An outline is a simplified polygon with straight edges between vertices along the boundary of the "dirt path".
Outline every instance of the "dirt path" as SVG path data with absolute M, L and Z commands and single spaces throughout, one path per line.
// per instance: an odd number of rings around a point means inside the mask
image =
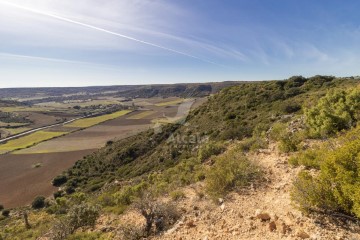
M 198 192 L 203 192 L 203 184 L 199 183 L 182 189 L 186 195 L 186 199 L 179 201 L 176 205 L 183 213 L 182 219 L 171 229 L 166 232 L 162 235 L 152 239 L 181 240 L 192 240 L 196 239 L 203 240 L 234 239 L 254 240 L 301 239 L 322 239 L 327 240 L 334 239 L 343 240 L 348 239 L 355 240 L 360 239 L 359 226 L 349 223 L 346 230 L 331 222 L 324 218 L 310 218 L 305 216 L 292 205 L 290 198 L 290 191 L 293 181 L 300 169 L 296 169 L 292 168 L 287 164 L 288 156 L 278 152 L 273 144 L 269 149 L 264 150 L 249 157 L 258 163 L 265 170 L 265 183 L 260 187 L 256 189 L 250 189 L 244 193 L 232 193 L 224 200 L 223 204 L 218 204 L 206 198 L 200 198 Z M 140 216 L 133 213 L 128 213 L 116 220 L 119 222 L 128 222 L 139 223 Z M 110 224 L 102 217 L 102 223 L 100 227 Z M 109 222 L 114 221 L 111 216 Z

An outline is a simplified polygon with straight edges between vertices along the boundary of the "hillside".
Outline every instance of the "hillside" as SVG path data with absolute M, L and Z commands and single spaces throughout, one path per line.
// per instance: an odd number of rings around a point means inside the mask
M 85 100 L 91 98 L 97 98 L 106 96 L 109 97 L 140 98 L 163 97 L 163 98 L 172 97 L 181 97 L 186 98 L 207 96 L 211 94 L 219 92 L 222 89 L 231 86 L 242 84 L 242 82 L 220 82 L 216 83 L 208 83 L 200 84 L 196 83 L 180 84 L 136 85 L 104 86 L 82 87 L 43 88 L 14 88 L 0 89 L 0 99 L 18 99 L 27 104 L 35 104 L 47 102 L 52 102 L 76 100 Z
M 0 239 L 51 239 L 140 239 L 144 237 L 158 239 L 307 239 L 356 239 L 359 235 L 358 220 L 359 216 L 357 196 L 356 164 L 349 164 L 356 158 L 351 158 L 348 165 L 335 158 L 328 157 L 335 145 L 344 152 L 349 151 L 343 143 L 358 141 L 356 125 L 360 110 L 358 87 L 358 79 L 323 76 L 307 78 L 296 76 L 287 80 L 246 83 L 226 88 L 208 98 L 207 102 L 190 112 L 186 119 L 175 124 L 165 124 L 120 141 L 110 142 L 103 148 L 79 161 L 70 169 L 54 179 L 53 184 L 60 188 L 51 199 L 40 198 L 33 202 L 32 208 L 14 209 L 0 220 Z M 340 178 L 348 185 L 332 187 L 334 179 Z M 139 94 L 159 94 L 154 91 L 140 89 Z M 29 227 L 23 227 L 23 217 L 29 215 Z M 176 88 L 163 90 L 173 95 Z M 197 86 L 202 90 L 210 92 L 210 88 Z M 349 135 L 339 137 L 338 132 Z M 343 171 L 352 174 L 342 176 Z M 179 89 L 183 94 L 187 90 Z

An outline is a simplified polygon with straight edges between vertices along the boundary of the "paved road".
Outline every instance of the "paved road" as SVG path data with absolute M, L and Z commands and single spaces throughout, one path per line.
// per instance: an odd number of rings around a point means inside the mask
M 4 142 L 8 141 L 12 139 L 18 138 L 32 133 L 46 129 L 57 126 L 64 125 L 68 124 L 72 122 L 86 117 L 80 117 L 78 118 L 72 119 L 68 121 L 60 123 L 49 125 L 42 127 L 37 128 L 26 131 L 19 134 L 14 135 L 0 140 L 0 144 Z

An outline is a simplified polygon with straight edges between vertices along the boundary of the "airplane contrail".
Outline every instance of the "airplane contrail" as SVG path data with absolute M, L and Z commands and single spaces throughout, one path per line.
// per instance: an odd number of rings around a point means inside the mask
M 161 49 L 174 53 L 178 54 L 195 59 L 212 64 L 224 67 L 226 67 L 222 65 L 193 55 L 187 53 L 176 50 L 163 46 L 149 42 L 145 41 L 132 37 L 122 34 L 105 29 L 77 21 L 67 18 L 51 13 L 45 12 L 31 8 L 12 3 L 5 1 L 0 1 L 0 4 L 2 4 L 26 11 L 45 16 L 71 23 L 92 29 L 96 30 L 113 35 L 143 44 Z

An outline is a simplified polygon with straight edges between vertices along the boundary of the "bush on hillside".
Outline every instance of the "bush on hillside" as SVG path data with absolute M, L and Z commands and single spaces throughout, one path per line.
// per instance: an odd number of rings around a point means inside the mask
M 186 196 L 184 192 L 179 190 L 174 190 L 176 191 L 172 191 L 170 194 L 170 196 L 173 201 L 177 201 L 185 198 Z
M 360 140 L 358 135 L 360 128 L 354 130 L 357 134 L 351 133 L 338 140 L 343 145 L 336 147 L 332 146 L 325 150 L 323 149 L 318 152 L 302 156 L 306 160 L 301 160 L 301 162 L 307 162 L 319 164 L 320 171 L 316 174 L 311 175 L 307 173 L 301 173 L 298 177 L 294 184 L 292 195 L 293 200 L 299 204 L 301 208 L 310 210 L 335 211 L 346 213 L 350 215 L 354 215 L 360 218 L 360 181 L 358 173 L 360 172 Z M 315 160 L 320 156 L 321 161 Z
M 260 173 L 259 168 L 242 154 L 238 149 L 232 149 L 224 154 L 215 158 L 215 164 L 211 168 L 206 175 L 206 189 L 209 195 L 214 198 L 224 197 L 228 192 L 248 186 L 251 183 L 256 180 Z
M 242 151 L 242 152 L 246 152 L 255 151 L 259 149 L 265 149 L 268 147 L 268 143 L 264 138 L 258 137 L 251 137 L 253 138 L 248 138 L 241 141 L 238 146 L 238 149 Z
M 4 206 L 0 204 L 0 211 L 4 209 Z
M 46 204 L 45 203 L 45 197 L 41 196 L 37 196 L 33 201 L 31 205 L 33 209 L 39 209 L 44 208 Z
M 64 217 L 58 219 L 51 232 L 51 239 L 58 240 L 67 239 L 68 236 L 74 233 L 77 229 L 85 227 L 94 227 L 97 220 L 99 216 L 99 207 L 88 204 L 81 204 L 75 206 L 69 210 L 68 214 Z
M 175 206 L 169 203 L 160 202 L 153 198 L 148 194 L 144 194 L 134 206 L 134 207 L 145 219 L 145 223 L 144 230 L 145 236 L 149 236 L 153 234 L 158 234 L 165 230 L 169 229 L 169 227 L 176 223 L 176 221 L 181 217 Z
M 10 213 L 10 212 L 11 211 L 6 209 L 2 211 L 2 216 L 7 217 L 9 217 Z
M 279 148 L 280 151 L 286 153 L 299 151 L 298 150 L 302 147 L 300 146 L 304 138 L 304 133 L 299 131 L 300 132 L 293 132 L 295 133 L 289 132 L 285 132 L 283 136 L 282 134 L 280 141 Z
M 223 143 L 217 142 L 209 142 L 200 147 L 198 154 L 199 159 L 202 161 L 206 160 L 212 156 L 217 155 L 218 155 L 224 151 L 225 149 L 225 147 Z
M 303 132 L 301 131 L 293 132 L 289 132 L 287 124 L 281 122 L 277 122 L 275 123 L 274 123 L 269 134 L 269 138 L 274 141 L 278 141 L 279 143 L 279 150 L 286 153 L 290 152 L 294 152 L 298 150 L 299 150 L 301 142 L 302 142 L 305 137 Z
M 356 88 L 350 91 L 340 90 L 336 90 L 328 92 L 328 94 L 319 100 L 318 104 L 311 108 L 305 110 L 306 122 L 309 128 L 310 135 L 314 137 L 324 137 L 331 136 L 344 129 L 348 129 L 351 127 L 355 126 L 360 116 L 360 89 Z
M 58 175 L 60 176 L 55 177 L 52 182 L 53 186 L 58 187 L 66 183 L 68 179 L 67 178 L 65 175 Z
M 320 169 L 320 165 L 324 158 L 324 150 L 322 149 L 308 149 L 310 150 L 303 151 L 296 155 L 289 158 L 289 163 L 294 166 L 299 166 L 301 165 L 306 167 L 306 169 Z

